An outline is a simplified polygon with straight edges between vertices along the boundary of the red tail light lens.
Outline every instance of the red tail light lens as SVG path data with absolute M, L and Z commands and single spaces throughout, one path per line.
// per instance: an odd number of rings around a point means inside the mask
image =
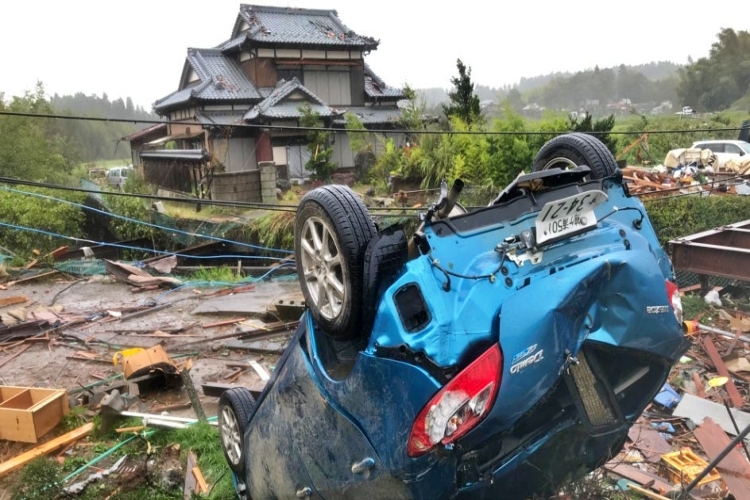
M 499 345 L 495 344 L 456 376 L 433 397 L 422 410 L 414 422 L 408 442 L 407 453 L 410 457 L 417 457 L 433 449 L 438 443 L 449 444 L 465 434 L 482 420 L 493 406 L 501 380 L 503 360 Z
M 683 308 L 679 288 L 676 284 L 671 281 L 666 280 L 666 284 L 667 296 L 670 301 L 674 314 L 678 322 L 682 325 L 683 319 Z

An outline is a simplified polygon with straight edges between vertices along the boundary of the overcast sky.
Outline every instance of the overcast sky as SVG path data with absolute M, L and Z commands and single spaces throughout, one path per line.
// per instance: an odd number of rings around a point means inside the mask
M 457 57 L 471 67 L 474 82 L 495 87 L 518 82 L 520 78 L 561 71 L 665 60 L 681 63 L 707 55 L 721 27 L 750 31 L 750 9 L 740 0 L 692 1 L 632 0 L 625 2 L 567 0 L 502 1 L 474 0 L 447 2 L 419 0 L 381 0 L 376 2 L 333 0 L 264 0 L 257 4 L 312 8 L 336 9 L 342 22 L 358 33 L 380 39 L 380 46 L 365 59 L 389 85 L 398 86 L 407 83 L 416 88 L 437 87 L 449 88 Z M 132 97 L 134 102 L 149 109 L 154 101 L 176 90 L 188 47 L 213 47 L 229 38 L 241 4 L 235 0 L 130 0 L 122 3 L 109 0 L 10 0 L 0 6 L 1 25 L 0 90 L 7 98 L 33 89 L 38 80 L 44 83 L 48 94 L 108 94 L 110 99 Z

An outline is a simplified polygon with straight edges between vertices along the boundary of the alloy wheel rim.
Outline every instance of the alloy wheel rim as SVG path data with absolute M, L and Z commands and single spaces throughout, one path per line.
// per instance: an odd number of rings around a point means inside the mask
M 344 274 L 339 243 L 329 223 L 321 218 L 313 216 L 308 218 L 305 222 L 302 230 L 301 245 L 301 262 L 307 289 L 312 301 L 323 317 L 330 320 L 334 319 L 340 315 L 348 293 L 347 288 L 344 283 Z
M 221 431 L 222 443 L 229 459 L 235 465 L 239 464 L 241 456 L 241 445 L 242 447 L 239 425 L 236 417 L 231 407 L 226 406 L 222 409 L 221 416 Z

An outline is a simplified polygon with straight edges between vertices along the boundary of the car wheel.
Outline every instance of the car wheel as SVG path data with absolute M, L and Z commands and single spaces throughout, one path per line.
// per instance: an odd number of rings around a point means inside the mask
M 235 388 L 224 391 L 220 396 L 218 408 L 218 416 L 219 430 L 223 453 L 232 471 L 241 476 L 244 470 L 245 454 L 243 439 L 244 431 L 251 411 L 255 404 L 255 400 L 249 390 L 242 388 Z
M 339 340 L 349 340 L 361 334 L 364 253 L 370 240 L 376 233 L 376 228 L 365 206 L 356 194 L 346 186 L 328 185 L 310 191 L 301 201 L 298 207 L 295 223 L 295 255 L 301 288 L 308 308 L 313 318 L 332 339 Z
M 590 179 L 601 179 L 617 173 L 618 169 L 616 160 L 607 147 L 598 139 L 593 136 L 582 133 L 571 133 L 558 136 L 544 144 L 537 154 L 533 162 L 532 171 L 540 171 L 554 168 L 571 169 L 581 165 L 587 165 L 591 170 Z

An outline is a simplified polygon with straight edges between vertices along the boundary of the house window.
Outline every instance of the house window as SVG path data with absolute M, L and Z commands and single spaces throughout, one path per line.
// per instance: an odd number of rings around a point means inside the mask
M 343 71 L 331 71 L 309 70 L 304 70 L 304 85 L 324 102 L 331 105 L 351 105 L 351 82 L 350 75 L 348 68 Z

